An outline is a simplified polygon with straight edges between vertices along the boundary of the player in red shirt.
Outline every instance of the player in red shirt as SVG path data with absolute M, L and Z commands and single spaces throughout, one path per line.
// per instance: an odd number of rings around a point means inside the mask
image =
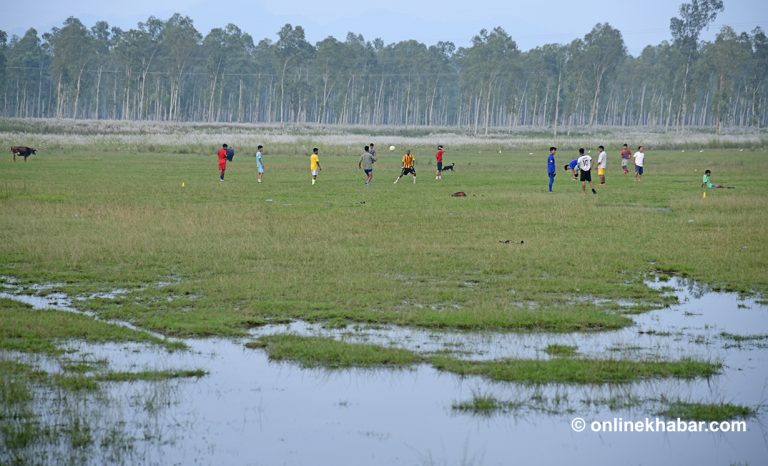
M 438 145 L 437 148 L 438 149 L 435 155 L 437 168 L 436 175 L 436 180 L 442 180 L 442 174 L 441 176 L 443 165 L 443 153 L 445 152 L 442 145 Z
M 218 167 L 220 174 L 220 181 L 224 182 L 224 176 L 226 168 L 227 158 L 227 150 L 228 146 L 227 144 L 223 144 L 221 149 L 217 152 L 218 158 Z

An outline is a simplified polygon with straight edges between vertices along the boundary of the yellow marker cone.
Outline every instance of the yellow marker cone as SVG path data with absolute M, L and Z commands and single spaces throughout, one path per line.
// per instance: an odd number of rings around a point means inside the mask
M 707 195 L 706 191 L 702 193 L 702 198 L 705 199 L 706 199 Z
M 185 182 L 181 182 L 183 183 L 181 185 L 183 189 L 185 186 Z

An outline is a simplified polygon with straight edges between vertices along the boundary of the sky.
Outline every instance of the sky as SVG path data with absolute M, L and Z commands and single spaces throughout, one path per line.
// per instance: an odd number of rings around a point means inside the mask
M 205 36 L 211 29 L 233 23 L 252 36 L 256 42 L 267 37 L 276 42 L 278 30 L 286 23 L 303 26 L 308 41 L 313 44 L 329 36 L 344 40 L 348 32 L 363 35 L 367 41 L 380 37 L 385 44 L 412 39 L 430 45 L 443 41 L 452 41 L 457 47 L 468 46 L 481 29 L 504 28 L 524 51 L 548 43 L 567 43 L 586 34 L 599 22 L 607 22 L 621 31 L 629 53 L 637 57 L 646 45 L 656 45 L 670 39 L 669 19 L 677 14 L 682 0 L 543 0 L 527 1 L 505 0 L 474 0 L 455 2 L 448 0 L 392 0 L 376 1 L 344 0 L 220 0 L 214 1 L 192 0 L 133 0 L 127 1 L 79 0 L 0 0 L 0 29 L 11 35 L 21 35 L 32 26 L 41 34 L 61 25 L 70 16 L 78 18 L 89 28 L 100 19 L 123 29 L 135 28 L 138 23 L 152 16 L 165 20 L 177 12 L 192 18 L 196 28 Z M 725 10 L 702 36 L 703 40 L 712 40 L 723 25 L 729 25 L 738 32 L 751 31 L 758 25 L 768 32 L 768 0 L 724 0 Z

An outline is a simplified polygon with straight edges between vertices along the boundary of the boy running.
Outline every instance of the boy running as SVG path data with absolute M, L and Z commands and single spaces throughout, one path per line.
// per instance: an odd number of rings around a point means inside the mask
M 584 148 L 580 148 L 579 151 L 580 156 L 577 160 L 580 173 L 580 178 L 582 190 L 586 195 L 586 182 L 588 181 L 593 194 L 597 194 L 592 182 L 591 173 L 591 168 L 592 160 L 591 156 L 585 154 Z
M 549 148 L 549 154 L 547 160 L 547 168 L 549 180 L 549 192 L 553 192 L 553 184 L 556 174 L 556 168 L 555 155 L 557 151 L 556 147 L 553 146 Z
M 310 167 L 312 175 L 312 185 L 315 185 L 318 173 L 321 169 L 318 152 L 318 148 L 313 148 L 312 153 L 310 157 Z
M 411 150 L 407 150 L 405 154 L 402 159 L 402 172 L 394 182 L 395 185 L 401 178 L 409 173 L 413 175 L 413 183 L 416 184 L 416 174 L 414 166 L 415 158 L 411 153 Z
M 645 155 L 643 151 L 643 146 L 639 146 L 638 151 L 634 154 L 635 174 L 635 181 L 640 181 L 644 171 L 644 159 Z
M 435 180 L 439 180 L 443 179 L 441 175 L 443 166 L 443 158 L 444 150 L 442 145 L 437 145 L 437 151 L 435 155 L 437 169 L 436 174 Z
M 375 157 L 369 152 L 370 147 L 366 145 L 364 148 L 364 152 L 361 156 L 358 165 L 359 168 L 363 170 L 366 176 L 365 185 L 369 185 L 372 181 L 373 173 L 373 165 L 376 161 Z
M 217 152 L 218 160 L 218 167 L 220 174 L 220 181 L 223 182 L 226 168 L 228 148 L 228 144 L 223 144 L 221 149 Z
M 258 174 L 257 175 L 257 182 L 261 184 L 262 180 L 264 169 L 263 163 L 262 156 L 263 145 L 258 145 L 257 150 L 256 156 L 257 170 Z
M 628 174 L 628 162 L 632 155 L 631 151 L 629 149 L 627 144 L 625 143 L 620 153 L 621 157 L 621 165 L 624 175 Z

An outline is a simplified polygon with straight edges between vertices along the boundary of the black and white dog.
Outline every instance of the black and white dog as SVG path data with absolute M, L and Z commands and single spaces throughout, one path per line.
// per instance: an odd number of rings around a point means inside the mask
M 442 171 L 455 171 L 454 169 L 455 163 L 451 163 L 450 165 L 447 165 L 442 168 Z

